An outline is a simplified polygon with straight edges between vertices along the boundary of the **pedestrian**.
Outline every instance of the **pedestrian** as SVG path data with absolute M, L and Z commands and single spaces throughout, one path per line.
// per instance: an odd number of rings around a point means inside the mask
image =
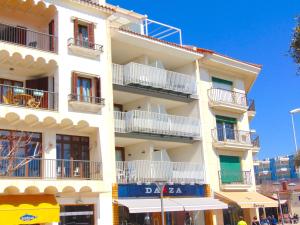
M 289 216 L 289 220 L 292 225 L 293 223 L 293 215 L 290 211 Z
M 269 220 L 268 222 L 267 218 L 265 218 L 261 217 L 260 222 L 261 225 L 270 225 Z
M 272 215 L 271 220 L 271 225 L 277 225 L 278 223 L 278 222 L 274 215 Z
M 254 216 L 252 221 L 252 225 L 260 225 L 259 221 L 258 221 L 256 216 Z
M 240 216 L 239 219 L 239 221 L 237 225 L 247 225 L 247 224 L 244 220 L 243 216 Z
M 188 212 L 185 214 L 185 218 L 184 223 L 186 225 L 192 225 L 192 218 Z

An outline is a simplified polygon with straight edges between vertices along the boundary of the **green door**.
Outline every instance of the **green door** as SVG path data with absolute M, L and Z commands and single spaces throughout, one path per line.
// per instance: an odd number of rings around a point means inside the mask
M 220 174 L 221 176 L 221 180 L 223 184 L 236 183 L 240 183 L 242 182 L 242 178 L 241 167 L 240 158 L 236 156 L 232 156 L 220 155 L 220 162 L 221 170 Z

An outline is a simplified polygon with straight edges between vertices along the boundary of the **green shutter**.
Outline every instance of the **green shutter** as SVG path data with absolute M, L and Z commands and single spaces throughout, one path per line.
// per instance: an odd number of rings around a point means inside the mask
M 221 180 L 223 184 L 236 183 L 238 183 L 242 181 L 242 177 L 241 168 L 240 158 L 236 156 L 232 156 L 220 155 L 220 159 L 221 173 Z
M 233 83 L 234 82 L 226 80 L 214 77 L 212 77 L 212 82 L 224 84 L 229 85 L 231 85 L 232 87 Z
M 217 122 L 221 122 L 235 124 L 237 123 L 237 119 L 235 118 L 228 117 L 216 115 L 216 120 Z

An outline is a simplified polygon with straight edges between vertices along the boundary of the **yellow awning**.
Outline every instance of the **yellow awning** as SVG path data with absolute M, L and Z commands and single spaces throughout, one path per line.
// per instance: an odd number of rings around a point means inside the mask
M 234 202 L 240 206 L 242 208 L 261 208 L 274 207 L 278 207 L 278 202 L 273 200 L 273 199 L 267 197 L 256 192 L 216 192 L 216 197 L 227 203 Z
M 35 224 L 44 223 L 59 222 L 60 214 L 60 209 L 58 204 L 55 198 L 55 196 L 51 195 L 4 195 L 0 197 L 0 224 L 10 225 L 27 224 Z

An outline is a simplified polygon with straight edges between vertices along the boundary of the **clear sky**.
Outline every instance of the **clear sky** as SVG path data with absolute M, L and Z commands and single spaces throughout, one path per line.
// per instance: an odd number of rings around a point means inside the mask
M 251 124 L 252 129 L 257 131 L 261 139 L 261 152 L 257 155 L 261 158 L 293 153 L 295 148 L 292 136 L 291 120 L 289 111 L 294 108 L 300 107 L 300 76 L 296 76 L 296 67 L 288 55 L 289 45 L 295 23 L 295 17 L 300 14 L 300 0 L 188 0 L 184 1 L 172 0 L 108 0 L 109 3 L 144 14 L 147 14 L 149 18 L 181 28 L 183 32 L 183 40 L 185 44 L 211 49 L 223 54 L 254 63 L 263 64 L 263 69 L 248 97 L 255 99 L 257 113 Z M 296 118 L 296 126 L 298 141 L 300 147 L 300 113 Z

